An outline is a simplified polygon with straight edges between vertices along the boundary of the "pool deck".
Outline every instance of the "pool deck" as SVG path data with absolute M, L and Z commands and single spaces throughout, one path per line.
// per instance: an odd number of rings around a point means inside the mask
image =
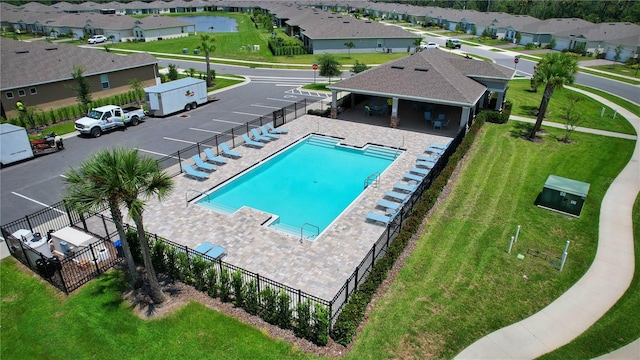
M 384 226 L 366 221 L 366 212 L 375 211 L 382 214 L 384 210 L 375 208 L 377 201 L 383 198 L 384 192 L 392 189 L 394 183 L 403 181 L 402 175 L 415 165 L 416 157 L 422 154 L 425 147 L 432 143 L 446 143 L 456 134 L 455 127 L 430 133 L 410 131 L 350 121 L 336 120 L 310 115 L 305 115 L 286 124 L 290 132 L 258 149 L 242 146 L 235 149 L 244 155 L 238 159 L 229 159 L 227 164 L 217 167 L 208 180 L 199 181 L 180 175 L 174 178 L 175 191 L 161 202 L 150 200 L 144 215 L 145 229 L 169 240 L 194 248 L 205 240 L 227 249 L 228 255 L 224 257 L 224 261 L 324 299 L 331 300 L 384 231 Z M 378 187 L 370 186 L 314 241 L 300 240 L 300 236 L 289 235 L 261 225 L 269 219 L 270 215 L 250 208 L 243 208 L 231 215 L 226 215 L 192 204 L 187 205 L 186 199 L 192 199 L 231 178 L 310 133 L 316 133 L 343 138 L 343 143 L 356 146 L 362 146 L 371 143 L 407 149 L 402 155 L 381 174 Z M 266 191 L 277 191 L 277 189 L 256 189 L 255 197 Z M 336 174 L 335 181 L 340 181 L 340 175 Z

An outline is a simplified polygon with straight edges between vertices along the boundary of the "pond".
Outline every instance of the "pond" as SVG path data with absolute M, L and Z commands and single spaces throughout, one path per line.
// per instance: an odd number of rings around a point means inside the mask
M 175 17 L 178 19 L 185 21 L 194 23 L 196 28 L 196 32 L 237 32 L 238 30 L 236 19 L 228 17 L 212 16 L 187 16 L 183 17 Z M 213 26 L 213 30 L 209 28 Z

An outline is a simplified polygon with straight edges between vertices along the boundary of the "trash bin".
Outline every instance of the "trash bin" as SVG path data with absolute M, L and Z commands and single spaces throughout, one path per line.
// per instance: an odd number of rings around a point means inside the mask
M 122 243 L 120 239 L 117 239 L 114 243 L 117 253 L 117 256 L 120 258 L 124 258 L 124 252 L 122 247 Z
M 60 241 L 60 243 L 59 243 L 61 251 L 65 256 L 69 255 L 69 244 L 65 241 Z

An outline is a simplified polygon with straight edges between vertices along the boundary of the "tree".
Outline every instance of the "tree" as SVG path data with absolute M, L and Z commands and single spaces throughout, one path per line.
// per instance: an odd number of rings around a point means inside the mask
M 422 38 L 415 38 L 413 42 L 414 48 L 415 46 L 415 53 L 417 53 L 420 46 L 422 42 Z
M 73 71 L 71 75 L 73 79 L 77 82 L 77 86 L 72 89 L 76 92 L 77 100 L 83 109 L 83 113 L 87 111 L 92 100 L 91 93 L 91 87 L 89 82 L 86 77 L 83 76 L 84 71 L 84 67 L 80 66 L 76 66 Z
M 63 199 L 72 207 L 82 214 L 87 211 L 100 210 L 107 204 L 122 244 L 124 254 L 132 284 L 136 283 L 139 278 L 123 225 L 123 217 L 120 209 L 123 202 L 121 191 L 120 179 L 114 169 L 117 169 L 119 151 L 110 152 L 105 149 L 94 154 L 92 158 L 80 164 L 77 169 L 72 168 L 65 172 L 64 180 L 67 184 L 66 194 Z
M 570 143 L 569 138 L 571 134 L 585 118 L 577 111 L 577 105 L 581 99 L 577 94 L 571 93 L 567 94 L 568 103 L 564 109 L 564 114 L 560 115 L 565 124 L 565 135 L 560 141 L 567 143 Z
M 174 64 L 169 64 L 168 67 L 169 68 L 168 73 L 167 75 L 170 81 L 173 81 L 178 79 L 178 75 L 177 66 Z
M 122 199 L 128 209 L 128 214 L 133 220 L 136 226 L 147 278 L 151 289 L 150 297 L 156 304 L 164 302 L 165 298 L 156 276 L 151 257 L 149 245 L 143 223 L 143 214 L 146 204 L 146 200 L 155 195 L 160 201 L 169 195 L 173 188 L 171 177 L 161 171 L 158 164 L 152 157 L 140 156 L 137 149 L 123 149 L 118 151 L 119 164 L 113 170 L 120 180 Z
M 614 49 L 614 53 L 613 60 L 618 63 L 621 57 L 621 54 L 624 48 L 625 47 L 621 44 L 615 47 L 617 48 Z M 613 69 L 613 64 L 611 66 Z
M 370 68 L 364 63 L 360 62 L 357 60 L 356 60 L 353 66 L 351 71 L 356 74 L 364 71 Z
M 107 36 L 107 39 L 111 41 L 113 45 L 115 39 L 115 35 L 111 34 Z
M 141 99 L 144 94 L 144 91 L 141 80 L 136 78 L 132 78 L 129 82 L 130 88 L 131 86 L 131 91 L 133 92 L 135 97 L 135 101 L 139 104 Z
M 192 67 L 187 69 L 187 74 L 188 72 L 189 77 L 195 77 L 196 69 Z
M 533 140 L 540 128 L 543 120 L 550 100 L 556 88 L 562 89 L 564 85 L 573 84 L 578 68 L 577 59 L 563 53 L 550 53 L 545 55 L 537 65 L 533 78 L 533 82 L 537 84 L 546 84 L 539 109 L 536 122 L 529 136 L 529 140 Z
M 210 54 L 216 50 L 215 42 L 215 38 L 211 35 L 206 33 L 202 33 L 199 35 L 200 39 L 200 43 L 197 48 L 205 53 L 206 71 L 207 77 L 206 81 L 207 83 L 207 87 L 212 87 L 213 85 L 211 76 L 210 61 Z
M 348 56 L 350 59 L 350 50 L 355 47 L 357 46 L 351 41 L 348 42 L 344 43 L 344 44 L 348 49 Z
M 326 53 L 319 57 L 317 62 L 319 66 L 320 70 L 320 76 L 324 76 L 329 78 L 329 83 L 332 76 L 337 76 L 341 75 L 340 64 L 336 59 L 334 55 Z

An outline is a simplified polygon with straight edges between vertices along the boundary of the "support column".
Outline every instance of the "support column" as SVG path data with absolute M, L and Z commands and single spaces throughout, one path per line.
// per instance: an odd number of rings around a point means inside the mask
M 461 112 L 461 116 L 460 121 L 459 128 L 462 128 L 466 126 L 469 118 L 470 116 L 470 107 L 463 107 Z
M 494 111 L 495 110 L 501 110 L 502 104 L 504 100 L 504 92 L 498 92 L 497 95 L 497 99 L 495 107 Z
M 336 90 L 332 90 L 332 95 L 331 106 L 330 117 L 333 119 L 337 119 L 338 114 L 337 103 L 337 92 Z
M 398 127 L 400 123 L 400 119 L 398 116 L 398 103 L 399 99 L 397 97 L 393 97 L 392 100 L 391 112 L 390 123 L 390 127 L 394 128 Z

